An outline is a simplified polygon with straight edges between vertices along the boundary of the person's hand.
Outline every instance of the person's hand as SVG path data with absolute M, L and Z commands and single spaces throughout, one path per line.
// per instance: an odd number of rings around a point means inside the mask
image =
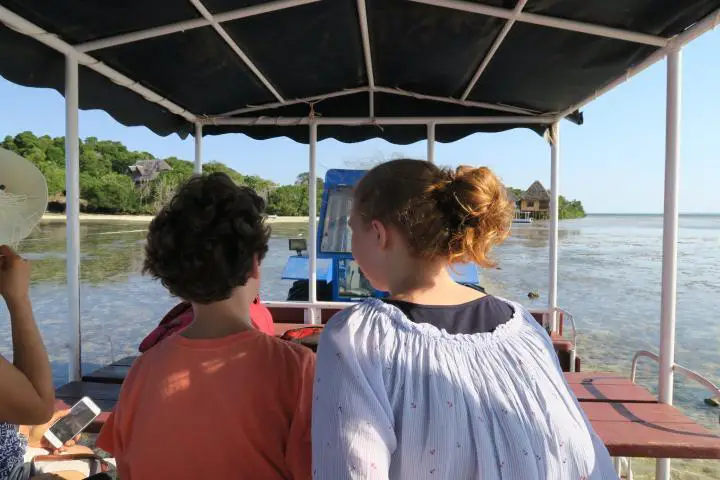
M 69 413 L 69 410 L 61 410 L 55 412 L 50 420 L 46 423 L 41 425 L 29 427 L 28 440 L 28 447 L 43 448 L 49 451 L 53 454 L 57 454 L 61 453 L 66 449 L 74 446 L 79 438 L 79 435 L 65 443 L 60 449 L 56 449 L 45 437 L 45 433 L 55 422 Z
M 21 299 L 28 296 L 30 280 L 30 267 L 29 263 L 14 252 L 10 247 L 4 245 L 0 247 L 0 293 L 6 301 Z

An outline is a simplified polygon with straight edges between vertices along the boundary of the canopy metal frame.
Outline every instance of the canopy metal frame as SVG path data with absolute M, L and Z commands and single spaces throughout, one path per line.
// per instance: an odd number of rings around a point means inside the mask
M 123 86 L 195 124 L 199 119 L 209 123 L 231 125 L 248 125 L 248 118 L 236 119 L 237 123 L 221 119 L 228 116 L 300 103 L 307 103 L 363 91 L 368 92 L 370 119 L 380 121 L 375 117 L 374 93 L 379 92 L 454 103 L 466 106 L 536 116 L 550 115 L 554 120 L 540 123 L 548 126 L 577 111 L 591 101 L 665 57 L 670 49 L 677 49 L 718 24 L 720 20 L 720 9 L 681 34 L 668 38 L 583 22 L 523 12 L 527 0 L 520 0 L 512 10 L 463 0 L 408 0 L 413 2 L 480 15 L 506 19 L 506 23 L 483 59 L 461 97 L 435 97 L 377 85 L 375 83 L 365 0 L 356 0 L 368 86 L 352 92 L 345 91 L 329 92 L 311 97 L 287 100 L 274 86 L 271 79 L 257 68 L 253 62 L 222 27 L 222 23 L 302 6 L 324 0 L 278 0 L 216 14 L 211 14 L 200 0 L 190 0 L 202 17 L 72 45 L 0 5 L 0 21 L 60 52 L 77 60 L 79 64 L 92 69 L 116 83 Z M 520 107 L 468 101 L 467 98 L 516 22 L 526 23 L 657 47 L 657 51 L 644 61 L 589 97 L 561 112 L 531 112 Z M 203 116 L 187 110 L 91 56 L 90 51 L 132 43 L 207 26 L 211 26 L 276 99 L 273 103 L 243 107 L 217 116 Z M 518 125 L 529 124 L 519 115 L 515 121 Z
M 519 0 L 512 10 L 461 0 L 409 0 L 416 3 L 505 19 L 506 23 L 483 58 L 460 98 L 436 97 L 376 85 L 375 81 L 365 0 L 356 0 L 368 87 L 332 92 L 305 98 L 286 99 L 273 83 L 222 28 L 224 22 L 306 5 L 324 0 L 279 0 L 217 14 L 210 13 L 200 0 L 190 0 L 201 14 L 200 18 L 72 45 L 0 5 L 0 20 L 11 28 L 52 48 L 66 56 L 66 143 L 67 237 L 67 290 L 69 303 L 68 326 L 69 377 L 71 381 L 81 379 L 80 264 L 79 194 L 78 66 L 85 66 L 195 125 L 195 172 L 202 173 L 202 134 L 204 125 L 307 125 L 309 130 L 309 214 L 309 301 L 294 303 L 299 308 L 308 308 L 308 323 L 319 323 L 318 310 L 344 304 L 317 301 L 316 282 L 317 238 L 316 178 L 317 174 L 317 130 L 324 125 L 427 125 L 427 161 L 435 161 L 435 130 L 437 125 L 473 124 L 543 125 L 548 127 L 551 153 L 551 219 L 549 237 L 550 250 L 548 310 L 552 317 L 551 326 L 557 330 L 558 294 L 558 242 L 560 170 L 559 122 L 592 101 L 661 60 L 667 58 L 667 86 L 662 285 L 659 389 L 661 402 L 672 405 L 677 281 L 678 208 L 681 122 L 681 48 L 720 23 L 720 9 L 676 36 L 667 38 L 587 23 L 523 12 L 527 0 Z M 527 23 L 657 47 L 656 51 L 643 61 L 578 103 L 558 112 L 535 112 L 513 106 L 470 101 L 468 97 L 515 23 Z M 89 53 L 95 50 L 136 42 L 210 25 L 275 98 L 275 102 L 262 105 L 246 106 L 213 117 L 201 116 L 188 110 L 99 61 Z M 427 117 L 375 117 L 373 97 L 376 92 L 408 96 L 504 112 L 506 116 Z M 354 93 L 368 93 L 370 116 L 358 118 L 328 118 L 311 115 L 296 118 L 246 117 L 239 118 L 234 116 L 301 103 L 309 103 Z M 662 459 L 657 462 L 656 479 L 669 480 L 670 460 Z

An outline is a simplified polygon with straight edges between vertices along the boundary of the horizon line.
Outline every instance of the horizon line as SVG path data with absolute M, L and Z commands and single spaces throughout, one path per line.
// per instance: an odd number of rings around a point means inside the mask
M 586 212 L 587 216 L 594 215 L 600 216 L 605 215 L 615 215 L 638 216 L 663 216 L 665 213 L 661 212 L 598 212 Z M 681 212 L 678 216 L 720 216 L 720 212 Z

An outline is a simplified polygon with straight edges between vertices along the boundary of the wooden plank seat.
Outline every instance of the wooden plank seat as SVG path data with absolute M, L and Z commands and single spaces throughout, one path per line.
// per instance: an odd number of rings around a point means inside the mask
M 85 396 L 92 398 L 104 411 L 104 407 L 99 403 L 103 402 L 107 405 L 114 405 L 118 398 L 122 386 L 118 384 L 111 384 L 91 382 L 75 381 L 64 385 L 57 389 L 55 393 L 57 399 L 60 399 L 69 404 L 73 404 Z
M 620 374 L 611 372 L 593 371 L 589 371 L 585 372 L 578 372 L 566 373 L 565 377 L 569 384 L 574 384 L 587 383 L 609 385 L 625 384 L 630 381 L 628 378 Z
M 86 382 L 121 384 L 126 377 L 131 365 L 138 356 L 128 356 L 87 374 L 83 375 L 82 380 Z
M 658 403 L 598 402 L 582 402 L 581 405 L 595 430 L 607 447 L 611 455 L 617 457 L 704 459 L 720 460 L 720 437 L 694 421 L 672 406 Z
M 554 348 L 558 352 L 567 352 L 571 351 L 574 347 L 572 340 L 563 337 L 555 333 L 554 332 L 551 336 Z
M 618 374 L 598 372 L 564 373 L 572 391 L 581 402 L 615 402 L 638 403 L 657 403 L 656 397 L 643 387 L 634 383 Z
M 130 369 L 130 366 L 111 364 L 82 376 L 82 380 L 86 382 L 109 383 L 122 384 Z
M 127 367 L 131 366 L 134 361 L 138 356 L 139 355 L 131 355 L 133 356 L 128 356 L 121 359 L 117 361 L 112 363 L 112 365 L 123 366 L 127 366 Z

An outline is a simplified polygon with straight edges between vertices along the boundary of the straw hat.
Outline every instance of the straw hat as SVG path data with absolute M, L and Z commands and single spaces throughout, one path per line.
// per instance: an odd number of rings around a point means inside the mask
M 47 184 L 44 176 L 34 164 L 13 152 L 0 148 L 0 245 L 4 244 L 13 246 L 17 244 L 29 235 L 41 219 L 46 209 L 48 201 L 48 195 Z

